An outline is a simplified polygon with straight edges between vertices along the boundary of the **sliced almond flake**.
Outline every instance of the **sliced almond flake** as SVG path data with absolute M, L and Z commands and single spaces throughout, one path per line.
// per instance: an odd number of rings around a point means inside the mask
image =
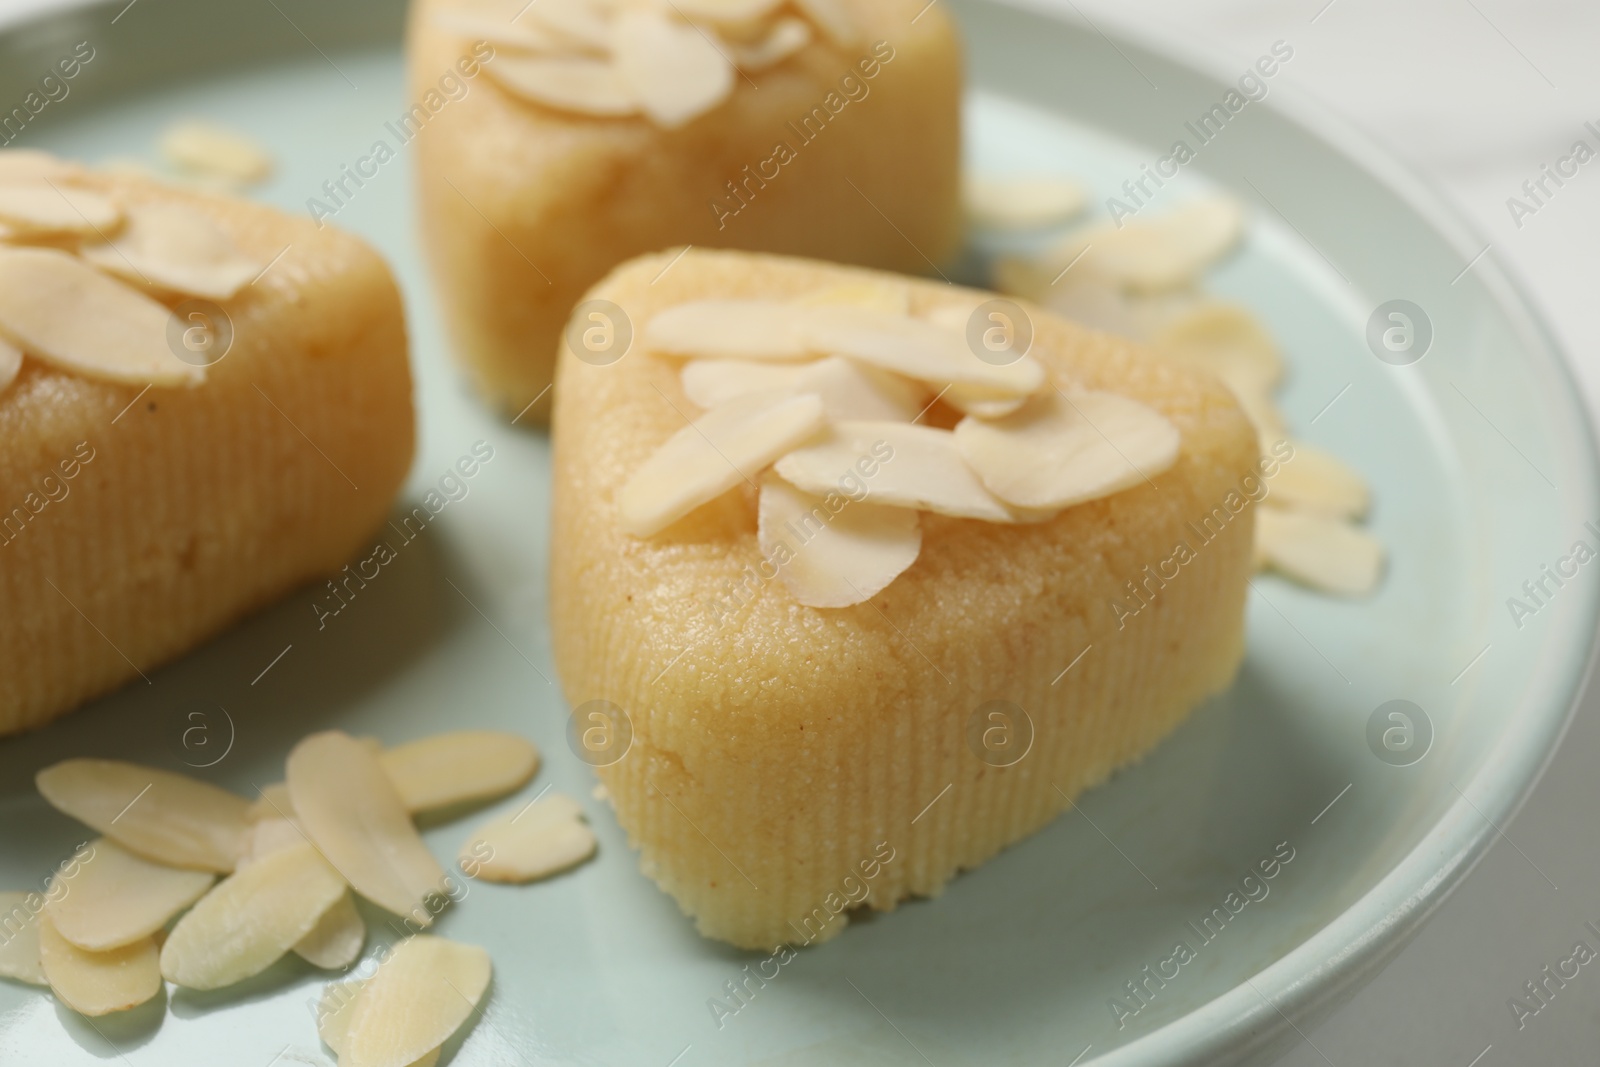
M 0 247 L 0 333 L 28 354 L 70 372 L 97 379 L 127 384 L 174 386 L 198 384 L 204 377 L 203 369 L 181 361 L 170 349 L 166 334 L 170 313 L 165 307 L 125 285 L 106 276 L 74 256 L 54 249 Z
M 520 788 L 536 773 L 541 759 L 537 747 L 517 734 L 495 731 L 462 731 L 436 735 L 395 747 L 382 753 L 379 761 L 397 789 L 407 810 L 413 814 L 496 797 Z
M 1268 479 L 1269 499 L 1274 506 L 1311 511 L 1332 517 L 1359 518 L 1365 515 L 1370 503 L 1370 494 L 1367 484 L 1359 474 L 1332 454 L 1299 441 L 1293 441 L 1293 457 L 1280 465 L 1276 473 Z
M 908 423 L 886 422 L 841 422 L 833 425 L 831 435 L 819 444 L 795 450 L 779 459 L 774 468 L 778 475 L 795 487 L 818 497 L 860 491 L 854 487 L 865 483 L 869 503 L 1003 523 L 1018 521 L 1010 509 L 987 490 L 963 460 L 952 432 Z
M 739 484 L 755 477 L 778 457 L 818 434 L 826 424 L 822 401 L 817 395 L 770 392 L 745 395 L 711 410 L 667 439 L 638 469 L 618 494 L 618 505 L 623 528 L 638 537 L 648 537 Z
M 581 863 L 595 852 L 597 843 L 594 833 L 584 821 L 582 807 L 572 798 L 559 794 L 552 794 L 511 814 L 476 828 L 462 848 L 460 862 L 477 879 L 494 882 L 523 883 L 547 877 Z M 480 852 L 487 845 L 488 859 L 480 858 Z
M 680 383 L 688 399 L 702 409 L 708 410 L 749 394 L 782 390 L 796 392 L 795 384 L 801 374 L 814 364 L 808 363 L 779 363 L 731 359 L 697 359 L 685 363 L 680 374 Z
M 0 219 L 21 232 L 88 234 L 109 232 L 122 220 L 121 208 L 107 195 L 57 183 L 53 185 L 42 181 L 0 185 Z
M 522 4 L 504 7 L 494 12 L 462 9 L 437 10 L 433 15 L 433 23 L 445 32 L 469 41 L 484 41 L 495 46 L 525 52 L 546 53 L 571 51 L 574 41 L 532 21 L 512 21 Z
M 484 949 L 427 935 L 419 935 L 400 942 L 355 998 L 340 1060 L 340 1067 L 404 1067 L 440 1047 L 473 1015 L 491 979 L 491 959 Z
M 751 393 L 779 389 L 797 393 L 814 393 L 822 398 L 825 414 L 832 419 L 851 419 L 873 421 L 908 421 L 924 408 L 929 395 L 919 383 L 838 356 L 803 364 L 779 364 L 733 360 L 699 360 L 686 363 L 680 376 L 686 395 L 701 408 L 709 409 Z
M 366 927 L 350 893 L 346 892 L 325 912 L 310 931 L 294 945 L 293 951 L 314 966 L 324 969 L 341 969 L 352 963 L 359 957 L 366 938 Z
M 240 864 L 255 861 L 288 847 L 308 842 L 309 838 L 293 819 L 274 816 L 250 823 L 249 835 L 245 854 Z
M 442 892 L 444 873 L 419 836 L 399 794 L 376 755 L 357 740 L 337 730 L 312 734 L 297 744 L 287 759 L 287 780 L 295 814 L 311 840 L 358 893 L 381 906 L 426 927 L 433 915 L 423 903 L 430 894 Z
M 1064 396 L 1052 390 L 1034 397 L 1014 415 L 991 421 L 968 416 L 958 424 L 953 434 L 961 454 L 991 492 L 1010 504 L 1031 509 L 1059 509 L 1098 499 L 1147 482 L 1171 467 L 1179 455 L 1180 435 L 1170 421 L 1144 404 L 1111 392 L 1083 391 Z
M 159 146 L 163 157 L 176 168 L 243 184 L 257 183 L 268 177 L 274 168 L 271 154 L 251 138 L 211 122 L 190 120 L 171 125 L 161 135 Z
M 922 320 L 858 307 L 832 306 L 812 309 L 803 326 L 814 350 L 847 356 L 889 371 L 924 381 L 938 389 L 952 383 L 975 386 L 999 394 L 1028 395 L 1045 383 L 1043 366 L 1027 355 L 1002 366 L 983 361 L 970 349 L 964 336 Z
M 860 32 L 841 0 L 796 0 L 796 7 L 836 45 L 842 48 L 854 47 L 860 39 Z
M 631 87 L 645 113 L 660 127 L 676 128 L 720 105 L 732 93 L 735 75 L 733 65 L 702 30 L 671 18 L 660 10 L 644 8 L 623 11 L 612 22 L 612 44 L 615 63 L 624 82 Z
M 1021 176 L 1004 178 L 969 174 L 964 184 L 964 202 L 968 217 L 979 226 L 1003 230 L 1023 230 L 1047 227 L 1065 222 L 1082 212 L 1087 199 L 1083 187 L 1073 181 L 1049 176 Z
M 342 1055 L 347 1042 L 350 1022 L 354 1013 L 354 1004 L 369 979 L 361 978 L 352 978 L 341 981 L 332 982 L 325 986 L 316 1010 L 318 1035 L 322 1042 L 337 1054 Z
M 1164 355 L 1207 366 L 1229 383 L 1250 381 L 1269 389 L 1279 383 L 1283 372 L 1283 361 L 1274 342 L 1252 313 L 1239 306 L 1218 301 L 1200 301 L 1172 317 L 1157 328 L 1151 339 L 1153 346 Z
M 322 915 L 345 893 L 345 882 L 314 847 L 303 842 L 272 853 L 246 865 L 220 883 L 176 923 L 160 952 L 160 975 L 180 986 L 197 989 L 217 989 L 264 971 L 315 928 Z
M 996 397 L 990 392 L 965 385 L 951 385 L 942 395 L 941 400 L 965 414 L 990 419 L 1002 418 L 1018 410 L 1028 401 L 1029 397 Z
M 769 474 L 762 482 L 758 505 L 758 542 L 765 558 L 783 560 L 778 573 L 783 583 L 801 604 L 821 608 L 841 608 L 864 602 L 882 590 L 915 562 L 921 547 L 920 517 L 916 511 L 855 501 L 836 493 L 826 498 L 806 493 Z
M 964 301 L 960 303 L 944 304 L 930 310 L 923 317 L 932 324 L 942 329 L 948 330 L 964 337 L 972 316 L 981 305 L 981 301 Z
M 812 307 L 842 305 L 868 308 L 888 314 L 899 315 L 910 315 L 910 290 L 905 284 L 876 277 L 869 277 L 829 285 L 798 297 L 791 303 L 795 306 Z
M 57 763 L 38 772 L 35 780 L 38 790 L 51 805 L 147 859 L 172 866 L 205 871 L 224 872 L 233 870 L 245 847 L 247 802 L 232 793 L 183 775 L 122 761 L 78 758 Z
M 623 116 L 635 114 L 640 108 L 640 101 L 630 86 L 624 81 L 615 65 L 609 61 L 575 56 L 527 57 L 509 55 L 500 57 L 484 68 L 502 87 L 530 101 L 557 109 L 595 116 Z
M 1371 535 L 1343 520 L 1312 513 L 1261 505 L 1257 507 L 1255 533 L 1258 552 L 1271 567 L 1300 582 L 1321 591 L 1350 596 L 1365 595 L 1376 587 L 1383 570 L 1385 553 L 1382 544 Z
M 266 264 L 245 255 L 211 217 L 191 207 L 176 202 L 142 204 L 128 208 L 126 226 L 113 240 L 83 245 L 79 254 L 95 266 L 132 282 L 147 282 L 165 290 L 213 300 L 227 300 L 261 273 Z
M 85 951 L 100 952 L 122 947 L 148 937 L 164 927 L 167 921 L 200 898 L 211 887 L 215 876 L 209 872 L 179 869 L 150 862 L 119 847 L 109 839 L 102 838 L 92 842 L 93 854 L 61 888 L 62 892 L 46 905 L 46 912 L 62 937 Z
M 36 985 L 44 986 L 49 984 L 40 960 L 40 932 L 38 917 L 45 903 L 45 898 L 40 893 L 0 892 L 0 976 Z
M 41 967 L 55 996 L 73 1010 L 87 1016 L 99 1016 L 130 1009 L 149 1000 L 160 992 L 163 983 L 155 938 L 149 937 L 107 952 L 89 952 L 70 943 L 57 931 L 47 915 L 43 914 L 37 918 Z
M 317 1009 L 318 1034 L 321 1040 L 337 1054 L 342 1055 L 348 1036 L 350 1021 L 354 1014 L 354 1002 L 369 980 L 357 978 L 329 984 L 324 990 Z M 411 1064 L 410 1067 L 434 1067 L 439 1058 L 440 1049 L 436 1048 Z
M 1142 215 L 1124 220 L 1120 227 L 1108 222 L 1068 236 L 1045 255 L 1046 270 L 1062 271 L 1081 257 L 1071 269 L 1132 290 L 1160 291 L 1192 283 L 1204 269 L 1230 250 L 1242 234 L 1243 211 L 1237 201 L 1225 196 L 1212 196 L 1191 201 L 1163 215 L 1148 217 Z
M 0 337 L 0 393 L 4 392 L 7 387 L 14 381 L 20 371 L 22 365 L 23 355 L 20 350 Z
M 775 301 L 747 300 L 703 300 L 677 305 L 656 314 L 645 327 L 644 340 L 648 349 L 672 355 L 769 361 L 809 360 L 818 355 L 811 347 L 805 329 L 811 310 Z
M 277 782 L 261 788 L 260 795 L 247 809 L 247 820 L 252 823 L 267 820 L 279 820 L 291 818 L 295 812 L 288 791 L 287 783 Z
M 752 43 L 726 42 L 727 51 L 738 68 L 749 73 L 758 73 L 773 67 L 802 50 L 811 43 L 813 36 L 810 24 L 798 18 L 786 17 L 777 20 L 762 38 Z
M 522 19 L 535 23 L 542 28 L 577 45 L 602 53 L 610 51 L 612 44 L 612 31 L 601 11 L 586 0 L 533 0 L 522 9 Z M 487 64 L 485 68 L 492 71 L 501 60 L 498 56 L 493 63 Z
M 42 180 L 70 179 L 81 175 L 83 168 L 79 165 L 41 151 L 24 149 L 0 149 L 0 183 L 9 184 Z

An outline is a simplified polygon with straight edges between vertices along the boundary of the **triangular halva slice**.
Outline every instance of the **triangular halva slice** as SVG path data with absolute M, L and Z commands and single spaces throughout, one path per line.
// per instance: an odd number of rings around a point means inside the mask
M 130 680 L 137 682 L 250 611 L 367 554 L 412 459 L 413 419 L 405 326 L 398 290 L 379 255 L 349 234 L 258 205 L 64 165 L 47 179 L 82 207 L 94 198 L 120 206 L 121 224 L 69 240 L 24 232 L 0 239 L 0 262 L 11 296 L 0 304 L 0 622 L 0 734 L 29 728 Z M 223 753 L 231 736 L 224 715 L 214 710 L 183 737 L 196 763 Z M 36 156 L 0 149 L 0 175 L 16 186 L 43 165 Z M 340 606 L 363 584 L 352 565 L 341 593 Z M 23 355 L 14 378 L 5 384 L 11 349 Z
M 699 409 L 683 391 L 681 370 L 693 354 L 661 354 L 642 344 L 616 363 L 596 366 L 563 349 L 559 358 L 554 447 L 552 606 L 558 668 L 571 705 L 607 700 L 629 716 L 632 745 L 595 760 L 616 812 L 648 871 L 708 936 L 753 949 L 833 937 L 856 902 L 887 911 L 907 896 L 936 894 L 949 879 L 1047 824 L 1073 797 L 1152 748 L 1202 699 L 1230 684 L 1243 652 L 1243 622 L 1259 471 L 1255 430 L 1218 380 L 1147 357 L 1129 342 L 1083 329 L 1029 306 L 1034 335 L 1028 355 L 1047 369 L 1046 389 L 1126 398 L 1178 433 L 1177 457 L 1140 452 L 1142 476 L 1107 485 L 1096 499 L 1003 522 L 918 512 L 922 537 L 913 562 L 899 573 L 835 538 L 844 607 L 808 606 L 790 583 L 811 589 L 804 570 L 830 565 L 819 553 L 792 575 L 760 536 L 759 483 L 797 470 L 781 461 L 648 537 L 628 533 L 618 507 L 624 485 Z M 870 272 L 778 257 L 697 250 L 646 257 L 621 266 L 587 297 L 612 302 L 641 330 L 659 311 L 700 300 L 801 302 L 816 292 L 875 277 Z M 900 455 L 889 422 L 860 437 L 868 446 L 831 487 L 807 482 L 816 505 L 767 518 L 767 542 L 785 539 L 800 554 L 839 508 L 908 506 L 873 486 L 897 461 L 962 463 L 958 446 Z M 935 323 L 943 306 L 975 306 L 982 294 L 910 281 L 910 315 Z M 940 401 L 917 418 L 930 431 L 949 432 L 965 416 Z M 874 579 L 858 601 L 846 584 Z M 1092 454 L 1094 479 L 1110 460 Z

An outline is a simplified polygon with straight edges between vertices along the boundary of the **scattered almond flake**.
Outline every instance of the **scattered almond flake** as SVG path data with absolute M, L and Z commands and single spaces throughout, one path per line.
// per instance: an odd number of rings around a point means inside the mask
M 735 73 L 731 62 L 700 29 L 673 19 L 661 11 L 649 8 L 623 10 L 612 22 L 613 57 L 623 81 L 631 87 L 645 113 L 660 127 L 676 128 L 720 105 L 733 91 Z
M 612 49 L 612 28 L 597 8 L 586 0 L 534 0 L 523 7 L 524 17 L 574 45 L 605 53 Z M 502 60 L 498 56 L 494 63 L 488 64 L 484 68 L 492 71 Z
M 649 349 L 672 355 L 769 361 L 806 360 L 816 357 L 804 328 L 811 310 L 780 302 L 756 300 L 701 300 L 674 306 L 656 314 L 645 327 L 644 340 Z
M 1002 230 L 1024 230 L 1046 227 L 1066 222 L 1082 212 L 1086 199 L 1083 187 L 1069 180 L 1046 176 L 995 177 L 969 174 L 964 184 L 964 203 L 969 218 L 979 226 Z
M 170 314 L 165 307 L 125 285 L 106 276 L 74 256 L 54 249 L 0 247 L 0 333 L 26 353 L 68 371 L 91 378 L 127 384 L 173 386 L 198 384 L 204 377 L 203 369 L 181 361 L 169 348 L 166 332 Z
M 19 373 L 22 365 L 23 355 L 21 351 L 0 337 L 0 393 L 3 393 Z
M 241 867 L 198 901 L 175 925 L 160 952 L 160 974 L 175 984 L 196 989 L 217 989 L 264 971 L 315 928 L 320 918 L 345 892 L 345 882 L 314 847 L 303 842 L 272 853 Z
M 725 42 L 729 54 L 738 68 L 750 73 L 758 73 L 774 66 L 804 49 L 811 42 L 813 35 L 810 24 L 798 18 L 784 17 L 776 21 L 761 39 L 752 43 Z
M 520 51 L 542 53 L 568 51 L 574 42 L 530 20 L 525 22 L 512 21 L 521 4 L 494 12 L 457 9 L 440 10 L 433 13 L 433 21 L 441 30 L 469 41 L 481 40 L 493 45 Z
M 331 983 L 325 988 L 317 1009 L 318 1031 L 320 1039 L 337 1054 L 342 1055 L 348 1034 L 350 1021 L 354 1013 L 354 1002 L 368 981 L 360 978 Z M 434 1067 L 440 1055 L 440 1049 L 436 1048 L 412 1063 L 409 1067 Z
M 806 364 L 779 364 L 734 360 L 697 360 L 686 363 L 680 377 L 687 397 L 706 410 L 751 393 L 779 389 L 795 393 L 814 393 L 822 398 L 825 415 L 832 419 L 908 421 L 924 408 L 929 396 L 924 388 L 908 379 L 858 364 L 843 357 L 831 357 Z
M 337 1054 L 342 1055 L 346 1044 L 355 1002 L 369 979 L 352 978 L 325 985 L 316 1010 L 318 1035 L 322 1042 Z
M 597 783 L 591 791 L 591 795 L 595 800 L 604 802 L 610 799 L 609 790 L 605 787 L 603 783 Z
M 876 277 L 867 277 L 833 284 L 803 295 L 792 301 L 793 306 L 808 307 L 839 305 L 862 307 L 894 315 L 910 315 L 910 290 L 905 284 Z
M 261 788 L 260 795 L 247 809 L 247 821 L 254 822 L 276 819 L 287 819 L 294 815 L 293 805 L 288 792 L 287 782 L 276 782 Z
M 502 87 L 532 102 L 567 111 L 600 116 L 623 116 L 635 114 L 640 108 L 640 101 L 613 63 L 607 60 L 571 56 L 541 57 L 534 58 L 506 55 L 483 67 Z
M 442 891 L 444 873 L 419 836 L 397 790 L 378 759 L 366 746 L 343 732 L 327 731 L 310 735 L 295 746 L 287 759 L 287 781 L 295 813 L 310 839 L 358 893 L 382 907 L 426 927 L 433 915 L 423 903 L 428 895 Z
M 245 848 L 247 802 L 232 793 L 183 775 L 122 761 L 80 758 L 60 762 L 38 772 L 35 780 L 38 790 L 51 805 L 147 859 L 177 867 L 217 872 L 232 871 Z
M 163 928 L 167 921 L 201 897 L 211 887 L 215 876 L 209 872 L 179 869 L 150 862 L 123 849 L 103 837 L 93 842 L 93 857 L 81 864 L 74 878 L 62 887 L 61 895 L 48 901 L 45 910 L 60 936 L 87 952 L 105 952 L 146 938 Z
M 1200 301 L 1175 315 L 1155 330 L 1150 340 L 1160 353 L 1211 367 L 1225 382 L 1250 381 L 1267 388 L 1277 385 L 1283 375 L 1283 363 L 1277 347 L 1255 316 L 1242 307 L 1218 301 Z
M 275 816 L 261 819 L 250 824 L 245 855 L 241 859 L 241 864 L 255 861 L 284 848 L 307 842 L 309 838 L 294 820 Z
M 1180 435 L 1170 421 L 1144 404 L 1112 392 L 1082 391 L 1064 397 L 1053 390 L 1034 397 L 1014 415 L 992 421 L 967 416 L 957 426 L 953 435 L 961 454 L 987 488 L 1009 504 L 1030 509 L 1065 508 L 1108 496 L 1141 484 L 1170 468 L 1179 455 Z
M 623 527 L 635 536 L 648 537 L 740 483 L 752 479 L 778 457 L 818 434 L 826 424 L 822 401 L 817 395 L 770 392 L 741 396 L 711 410 L 667 439 L 635 472 L 617 497 Z
M 70 943 L 57 931 L 47 915 L 38 916 L 39 953 L 42 969 L 55 996 L 73 1010 L 85 1016 L 99 1016 L 130 1009 L 149 1000 L 161 991 L 162 978 L 156 941 L 149 937 L 107 952 L 88 952 Z
M 869 600 L 914 563 L 921 548 L 920 520 L 917 511 L 854 501 L 836 492 L 825 498 L 802 492 L 771 474 L 762 480 L 758 505 L 758 540 L 763 557 L 781 561 L 778 572 L 782 582 L 801 604 L 819 608 L 842 608 Z
M 174 202 L 144 204 L 127 208 L 127 223 L 120 234 L 109 241 L 83 245 L 79 253 L 84 259 L 107 272 L 134 282 L 145 282 L 178 293 L 215 300 L 227 300 L 261 273 L 265 264 L 245 255 L 211 217 L 192 207 Z
M 597 846 L 595 835 L 584 821 L 582 808 L 574 799 L 561 794 L 551 794 L 515 813 L 484 824 L 471 833 L 461 851 L 461 864 L 478 880 L 507 883 L 524 883 L 547 877 L 575 866 L 593 855 Z M 487 859 L 480 858 L 477 851 L 486 845 L 491 853 Z
M 175 168 L 246 185 L 259 182 L 267 178 L 273 170 L 273 160 L 269 152 L 252 139 L 214 123 L 200 120 L 188 120 L 171 125 L 160 135 L 159 148 L 166 161 Z
M 1256 535 L 1258 551 L 1271 567 L 1298 581 L 1321 591 L 1350 596 L 1365 595 L 1376 587 L 1384 566 L 1383 544 L 1369 534 L 1345 521 L 1308 512 L 1292 511 L 1267 505 L 1256 507 Z
M 8 891 L 0 893 L 0 937 L 0 976 L 44 987 L 49 984 L 40 960 L 40 937 L 38 914 L 45 900 L 40 894 Z
M 1369 487 L 1360 475 L 1332 454 L 1299 441 L 1293 441 L 1293 459 L 1281 464 L 1275 474 L 1267 480 L 1270 501 L 1273 506 L 1311 511 L 1331 517 L 1360 518 L 1366 514 L 1370 501 Z
M 314 966 L 324 969 L 341 969 L 351 964 L 359 957 L 366 938 L 366 927 L 350 893 L 346 891 L 321 917 L 311 931 L 293 945 L 293 951 Z
M 9 184 L 26 181 L 53 180 L 59 178 L 70 179 L 81 175 L 83 169 L 80 165 L 66 161 L 43 151 L 23 149 L 0 149 L 0 183 Z
M 340 1056 L 340 1067 L 404 1067 L 440 1047 L 472 1016 L 491 979 L 490 955 L 480 947 L 456 943 L 435 936 L 419 935 L 400 942 L 356 996 Z
M 490 799 L 514 791 L 526 783 L 538 769 L 540 758 L 537 747 L 517 734 L 495 731 L 463 731 L 432 736 L 392 748 L 380 755 L 380 763 L 397 789 L 407 810 L 413 814 L 468 802 Z
M 60 184 L 53 185 L 42 181 L 0 185 L 0 219 L 21 232 L 84 234 L 111 231 L 122 221 L 122 211 L 111 198 L 103 194 Z
M 832 306 L 810 309 L 803 327 L 814 350 L 844 355 L 899 374 L 925 381 L 937 389 L 953 383 L 976 386 L 997 393 L 1027 396 L 1045 383 L 1043 366 L 1027 355 L 1002 366 L 983 361 L 968 346 L 965 337 L 923 320 L 858 307 Z
M 1112 284 L 1139 291 L 1160 291 L 1193 283 L 1200 273 L 1232 248 L 1242 233 L 1243 211 L 1237 201 L 1222 195 L 1193 200 L 1157 218 L 1136 217 L 1123 221 L 1120 227 L 1107 222 L 1068 236 L 1045 254 L 1045 269 L 1059 271 L 1083 256 L 1071 270 L 1098 276 Z
M 952 385 L 943 393 L 941 400 L 965 414 L 990 419 L 1002 418 L 1015 412 L 1028 401 L 1029 397 L 996 397 L 993 393 L 970 386 Z
M 843 422 L 834 424 L 830 436 L 821 443 L 793 451 L 778 460 L 774 469 L 788 483 L 813 495 L 844 494 L 853 484 L 867 483 L 867 502 L 1003 523 L 1016 522 L 1016 516 L 985 488 L 963 459 L 952 432 L 908 423 L 888 422 Z M 866 479 L 857 464 L 875 463 L 876 471 Z
M 796 7 L 836 45 L 842 48 L 850 48 L 859 42 L 860 34 L 845 5 L 839 0 L 796 0 Z

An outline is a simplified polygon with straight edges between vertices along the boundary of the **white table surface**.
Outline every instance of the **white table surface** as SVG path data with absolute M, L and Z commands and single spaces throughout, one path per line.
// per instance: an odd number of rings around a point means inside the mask
M 1280 75 L 1364 128 L 1447 193 L 1474 222 L 1503 263 L 1520 275 L 1572 360 L 1592 413 L 1600 411 L 1600 162 L 1583 167 L 1537 214 L 1515 225 L 1505 201 L 1581 136 L 1600 142 L 1582 123 L 1600 123 L 1600 4 L 1582 0 L 1079 0 L 1059 0 L 1065 9 L 1125 25 L 1149 22 L 1247 62 L 1280 37 L 1294 42 L 1295 60 Z M 1282 1067 L 1362 1067 L 1393 1064 L 1483 1067 L 1600 1064 L 1600 968 L 1587 967 L 1519 1030 L 1507 1002 L 1544 968 L 1569 954 L 1588 921 L 1600 922 L 1600 691 L 1591 688 L 1558 755 L 1530 800 L 1477 868 L 1387 968 L 1281 1058 Z M 65 0 L 0 0 L 0 19 L 57 5 Z

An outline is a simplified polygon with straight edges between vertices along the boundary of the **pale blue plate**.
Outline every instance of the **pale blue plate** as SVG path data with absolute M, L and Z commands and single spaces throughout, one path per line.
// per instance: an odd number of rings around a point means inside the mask
M 1391 953 L 1492 842 L 1556 746 L 1584 673 L 1596 621 L 1595 581 L 1570 582 L 1517 625 L 1505 603 L 1580 538 L 1598 546 L 1594 454 L 1572 385 L 1525 300 L 1434 192 L 1290 93 L 1279 74 L 1198 155 L 1166 202 L 1216 184 L 1253 205 L 1250 240 L 1211 282 L 1261 310 L 1294 367 L 1283 401 L 1300 435 L 1353 461 L 1375 486 L 1373 527 L 1392 553 L 1386 586 L 1370 601 L 1327 600 L 1271 578 L 1257 579 L 1250 607 L 1250 654 L 1238 681 L 1142 763 L 942 895 L 861 924 L 790 964 L 720 1029 L 707 1006 L 753 957 L 702 940 L 638 869 L 606 807 L 590 798 L 591 772 L 567 749 L 546 620 L 548 441 L 490 417 L 451 368 L 411 227 L 409 157 L 388 164 L 337 216 L 393 262 L 408 296 L 422 416 L 419 458 L 406 496 L 414 500 L 480 439 L 497 455 L 419 540 L 322 631 L 305 590 L 174 665 L 38 734 L 0 743 L 0 888 L 35 888 L 84 833 L 34 796 L 33 771 L 67 755 L 113 755 L 183 769 L 244 792 L 279 777 L 286 748 L 308 730 L 334 725 L 394 742 L 462 725 L 519 729 L 547 754 L 540 780 L 583 799 L 602 842 L 599 859 L 564 877 L 524 889 L 475 884 L 438 930 L 492 948 L 497 973 L 485 1017 L 449 1047 L 455 1064 L 1117 1064 L 1234 1063 L 1271 1053 Z M 87 159 L 148 154 L 161 126 L 175 116 L 208 115 L 260 138 L 281 162 L 265 198 L 296 212 L 405 110 L 395 5 L 371 0 L 215 5 L 188 0 L 84 7 L 0 33 L 0 107 L 8 109 L 79 40 L 97 52 L 63 102 L 48 104 L 17 142 Z M 960 0 L 971 49 L 970 157 L 986 170 L 1044 169 L 1082 176 L 1102 199 L 1162 154 L 1256 56 L 1223 63 L 986 0 Z M 0 1063 L 161 1065 L 325 1063 L 309 1009 L 324 978 L 293 958 L 236 991 L 184 993 L 91 1026 L 32 989 L 0 983 Z M 1434 335 L 1424 359 L 1404 366 L 1379 361 L 1364 339 L 1374 309 L 1398 298 L 1423 308 Z M 1389 700 L 1413 701 L 1433 733 L 1411 766 L 1368 737 L 1369 719 Z M 1208 941 L 1196 929 L 1253 867 L 1275 855 L 1293 857 Z M 453 856 L 468 826 L 448 823 L 426 833 L 440 857 Z M 1168 981 L 1145 981 L 1182 939 L 1195 953 Z M 369 911 L 378 939 L 397 936 Z

